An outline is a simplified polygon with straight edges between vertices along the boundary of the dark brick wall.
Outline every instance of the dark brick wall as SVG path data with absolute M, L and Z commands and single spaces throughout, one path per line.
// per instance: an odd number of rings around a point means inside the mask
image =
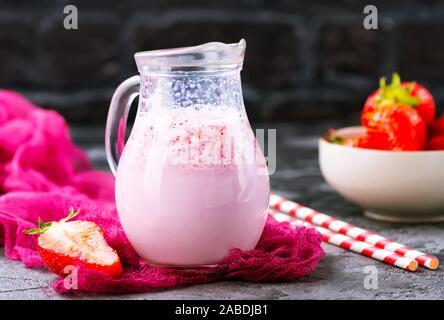
M 247 54 L 243 74 L 244 92 L 248 113 L 254 120 L 289 121 L 336 117 L 346 117 L 359 111 L 366 96 L 375 86 L 379 77 L 397 70 L 406 78 L 422 82 L 429 87 L 441 106 L 444 99 L 444 1 L 430 0 L 417 1 L 287 0 L 232 0 L 222 1 L 200 0 L 128 0 L 124 1 L 110 0 L 0 0 L 0 86 L 20 91 L 40 105 L 60 110 L 73 123 L 104 123 L 110 98 L 115 87 L 127 77 L 137 72 L 133 58 L 135 51 L 192 45 L 210 41 L 236 42 L 243 37 L 247 40 Z M 79 30 L 65 30 L 63 26 L 63 6 L 74 3 L 79 10 Z M 375 4 L 379 11 L 379 30 L 365 30 L 362 25 L 365 4 Z

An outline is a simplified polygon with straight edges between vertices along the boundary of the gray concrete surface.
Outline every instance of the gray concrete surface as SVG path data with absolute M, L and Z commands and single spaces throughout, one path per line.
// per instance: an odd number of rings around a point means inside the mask
M 64 296 L 56 294 L 51 288 L 51 284 L 55 277 L 45 270 L 26 269 L 20 262 L 7 260 L 0 252 L 0 299 L 444 299 L 444 273 L 442 267 L 435 271 L 419 268 L 416 272 L 411 273 L 327 244 L 322 244 L 327 254 L 312 274 L 292 283 L 266 283 L 224 282 L 139 294 L 115 295 L 84 295 Z M 272 189 L 276 192 L 294 199 L 299 202 L 379 233 L 405 244 L 435 255 L 444 261 L 444 224 L 397 225 L 372 221 L 362 215 L 360 209 L 342 199 L 324 181 L 320 173 L 317 161 L 317 136 L 328 128 L 341 126 L 341 121 L 321 122 L 316 125 L 262 125 L 257 127 L 263 128 L 272 127 L 277 128 L 278 145 L 278 170 L 271 177 Z M 85 148 L 98 168 L 106 168 L 104 153 L 101 145 L 103 134 L 103 129 L 79 128 L 73 131 L 73 138 Z M 370 275 L 364 271 L 366 266 L 376 266 L 378 278 L 376 289 L 366 289 L 364 285 L 365 278 Z

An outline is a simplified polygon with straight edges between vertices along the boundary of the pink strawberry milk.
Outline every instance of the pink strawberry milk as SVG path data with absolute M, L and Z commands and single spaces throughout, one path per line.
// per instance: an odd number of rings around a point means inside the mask
M 140 75 L 128 79 L 118 87 L 111 102 L 106 131 L 106 143 L 108 159 L 116 178 L 115 192 L 117 209 L 121 223 L 130 242 L 141 257 L 151 264 L 182 267 L 210 265 L 221 261 L 231 248 L 254 249 L 261 235 L 266 219 L 269 197 L 269 183 L 266 161 L 250 126 L 243 103 L 240 76 L 245 50 L 245 40 L 235 44 L 213 43 L 192 47 L 142 52 L 135 55 Z M 130 136 L 124 146 L 125 125 L 131 100 L 139 94 L 139 104 L 135 121 Z

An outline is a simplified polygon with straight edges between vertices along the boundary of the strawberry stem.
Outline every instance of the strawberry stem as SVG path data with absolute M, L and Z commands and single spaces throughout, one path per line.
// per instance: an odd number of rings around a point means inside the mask
M 38 227 L 36 228 L 32 228 L 24 231 L 25 234 L 40 234 L 45 232 L 51 227 L 54 222 L 46 222 L 48 223 L 43 222 L 41 218 L 39 216 L 37 223 Z M 74 212 L 74 208 L 71 207 L 68 212 L 68 216 L 65 218 L 60 220 L 59 223 L 61 223 L 66 222 L 75 217 L 80 213 L 80 209 L 75 210 Z
M 70 220 L 75 217 L 80 213 L 80 209 L 77 209 L 74 213 L 74 210 L 72 206 L 69 210 L 68 215 L 67 217 L 59 221 L 62 222 L 68 222 L 66 221 Z
M 414 96 L 411 94 L 415 83 L 414 82 L 407 84 L 409 85 L 402 84 L 399 74 L 397 72 L 393 73 L 391 83 L 389 84 L 386 83 L 386 78 L 382 77 L 379 82 L 380 92 L 375 99 L 375 102 L 379 105 L 389 102 L 392 103 L 399 103 L 408 105 L 412 107 L 415 107 L 421 102 L 419 98 Z

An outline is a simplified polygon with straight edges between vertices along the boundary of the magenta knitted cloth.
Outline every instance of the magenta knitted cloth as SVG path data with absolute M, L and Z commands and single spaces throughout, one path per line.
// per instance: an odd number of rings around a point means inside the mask
M 5 255 L 10 259 L 22 261 L 27 267 L 42 267 L 43 263 L 36 250 L 36 236 L 25 235 L 23 231 L 36 225 L 39 216 L 44 221 L 54 221 L 65 217 L 69 207 L 81 208 L 81 213 L 76 219 L 94 221 L 103 229 L 109 245 L 117 251 L 124 267 L 124 275 L 119 279 L 113 279 L 106 274 L 78 267 L 78 289 L 66 289 L 61 277 L 52 284 L 56 291 L 62 293 L 74 291 L 93 293 L 119 293 L 144 292 L 157 289 L 235 279 L 250 281 L 292 281 L 311 272 L 324 254 L 320 245 L 322 236 L 314 229 L 302 227 L 291 227 L 286 223 L 279 223 L 269 216 L 260 241 L 254 250 L 244 251 L 233 248 L 221 263 L 211 267 L 184 269 L 149 266 L 139 258 L 129 243 L 121 227 L 114 204 L 114 178 L 111 174 L 92 170 L 86 154 L 72 143 L 66 122 L 58 113 L 38 108 L 23 97 L 12 91 L 0 90 L 0 245 L 4 246 Z

